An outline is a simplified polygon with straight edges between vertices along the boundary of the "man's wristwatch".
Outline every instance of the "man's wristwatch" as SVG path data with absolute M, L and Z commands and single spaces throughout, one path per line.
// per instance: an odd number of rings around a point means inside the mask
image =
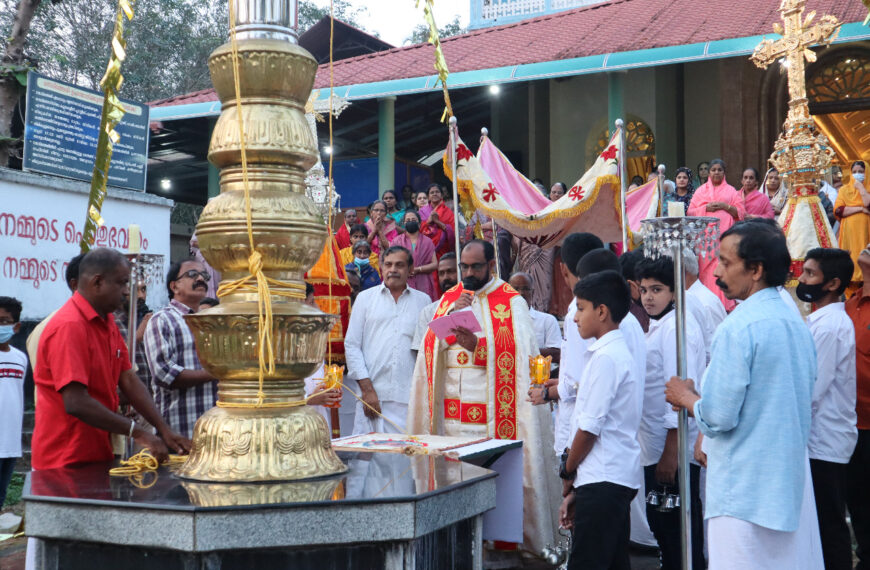
M 547 402 L 551 399 L 549 395 L 549 388 L 546 386 L 542 386 L 543 393 L 542 396 L 543 401 Z
M 562 479 L 572 481 L 576 478 L 576 470 L 569 473 L 566 471 L 566 467 L 568 456 L 568 449 L 566 448 L 560 458 L 559 477 Z

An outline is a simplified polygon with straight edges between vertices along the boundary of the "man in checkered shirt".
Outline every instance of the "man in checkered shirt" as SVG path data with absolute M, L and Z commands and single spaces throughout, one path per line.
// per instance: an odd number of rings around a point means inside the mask
M 193 259 L 171 264 L 167 276 L 167 287 L 170 304 L 155 313 L 148 323 L 145 333 L 145 351 L 152 378 L 152 385 L 155 402 L 162 415 L 173 429 L 188 437 L 192 437 L 195 423 L 204 412 L 215 405 L 217 394 L 217 379 L 201 367 L 197 354 L 192 332 L 184 321 L 184 315 L 196 312 L 200 302 L 207 294 L 210 276 L 203 264 Z

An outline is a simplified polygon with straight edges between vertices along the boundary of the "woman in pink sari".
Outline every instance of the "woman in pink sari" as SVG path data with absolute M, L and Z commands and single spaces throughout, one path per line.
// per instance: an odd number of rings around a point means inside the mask
M 385 203 L 381 200 L 376 200 L 368 207 L 369 220 L 364 222 L 369 232 L 367 239 L 373 253 L 379 256 L 381 251 L 385 251 L 389 246 L 390 242 L 399 234 L 397 227 L 392 217 L 387 216 L 387 209 Z
M 405 232 L 392 240 L 390 246 L 398 245 L 406 248 L 411 251 L 413 264 L 408 282 L 408 286 L 429 295 L 432 300 L 437 300 L 433 278 L 433 274 L 436 270 L 438 265 L 435 248 L 431 240 L 420 232 L 421 225 L 421 218 L 415 210 L 406 210 L 403 221 Z
M 740 191 L 744 198 L 745 206 L 745 219 L 760 218 L 774 219 L 775 215 L 773 207 L 766 193 L 758 190 L 758 171 L 751 167 L 744 169 L 742 177 L 742 187 Z
M 725 181 L 725 163 L 720 159 L 714 159 L 710 163 L 708 180 L 695 191 L 687 212 L 688 216 L 711 216 L 719 219 L 719 234 L 723 233 L 737 221 L 743 219 L 745 214 L 745 205 L 743 197 L 736 189 Z M 716 283 L 716 279 L 713 274 L 718 264 L 718 257 L 700 257 L 700 281 L 719 297 L 728 312 L 736 305 L 735 301 L 726 298 Z

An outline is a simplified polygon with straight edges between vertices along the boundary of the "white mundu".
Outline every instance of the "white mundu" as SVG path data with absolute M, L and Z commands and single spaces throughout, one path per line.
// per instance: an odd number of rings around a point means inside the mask
M 353 433 L 386 432 L 400 432 L 405 429 L 410 379 L 414 363 L 411 343 L 418 314 L 430 302 L 428 295 L 407 286 L 397 300 L 383 283 L 359 294 L 354 305 L 345 340 L 345 346 L 348 375 L 355 380 L 370 379 L 380 402 L 382 415 L 390 421 L 384 421 L 381 417 L 371 421 L 365 414 L 361 403 L 357 402 Z
M 553 439 L 549 409 L 545 406 L 535 406 L 526 400 L 529 384 L 529 357 L 539 353 L 527 303 L 502 280 L 494 278 L 474 294 L 470 309 L 481 324 L 476 350 L 471 351 L 438 339 L 430 330 L 425 336 L 417 358 L 408 415 L 408 429 L 413 433 L 523 440 L 523 548 L 536 553 L 553 540 L 556 532 L 560 485 L 556 475 L 551 451 Z M 459 285 L 444 294 L 435 317 L 450 312 L 463 287 Z

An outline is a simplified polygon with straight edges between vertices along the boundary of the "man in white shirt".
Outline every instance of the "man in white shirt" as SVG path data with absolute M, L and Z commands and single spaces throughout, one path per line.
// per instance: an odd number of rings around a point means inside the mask
M 535 406 L 550 401 L 559 401 L 558 405 L 554 438 L 554 450 L 557 457 L 561 456 L 570 442 L 570 422 L 576 394 L 576 386 L 585 365 L 585 356 L 587 344 L 579 335 L 575 326 L 571 326 L 576 308 L 572 301 L 564 318 L 564 334 L 560 349 L 559 381 L 545 390 L 530 390 L 529 399 Z M 561 248 L 560 274 L 571 291 L 578 281 L 575 273 L 578 262 L 585 254 L 594 249 L 603 247 L 603 242 L 596 236 L 590 233 L 573 233 L 566 237 Z
M 509 278 L 509 283 L 523 298 L 529 306 L 529 311 L 535 331 L 536 340 L 542 356 L 551 356 L 553 365 L 559 363 L 562 337 L 558 322 L 554 316 L 534 309 L 531 304 L 534 287 L 534 281 L 531 275 L 524 272 L 516 272 Z
M 727 315 L 722 303 L 716 295 L 699 280 L 699 265 L 697 256 L 689 250 L 683 250 L 683 262 L 686 291 L 687 307 L 688 311 L 702 327 L 703 336 L 707 363 L 709 360 L 713 337 L 717 328 Z
M 644 470 L 646 492 L 668 493 L 685 495 L 678 486 L 678 416 L 667 403 L 664 396 L 665 382 L 677 373 L 676 326 L 674 299 L 674 265 L 671 258 L 664 257 L 656 260 L 646 259 L 638 264 L 635 271 L 639 284 L 642 304 L 650 318 L 650 326 L 646 336 L 647 342 L 646 374 L 643 409 L 638 437 L 641 449 L 641 460 Z M 679 510 L 662 511 L 659 507 L 646 504 L 646 515 L 661 550 L 662 569 L 667 570 L 679 570 L 681 566 L 681 531 Z M 700 466 L 693 462 L 690 466 L 690 476 L 693 568 L 705 568 L 702 512 L 700 494 Z M 706 354 L 702 328 L 688 310 L 686 318 L 686 335 L 687 377 L 702 378 L 706 365 Z M 688 440 L 693 443 L 697 437 L 697 428 L 690 418 Z
M 812 394 L 812 416 L 808 446 L 825 569 L 849 569 L 852 565 L 851 536 L 845 517 L 846 501 L 846 468 L 854 450 L 858 438 L 856 404 L 856 354 L 854 325 L 840 299 L 851 279 L 854 266 L 848 250 L 815 248 L 808 252 L 796 292 L 801 301 L 815 304 L 816 310 L 806 319 L 815 342 L 818 371 Z
M 629 312 L 630 295 L 627 283 L 617 271 L 605 271 L 584 277 L 574 288 L 576 306 L 575 323 L 581 337 L 591 342 L 586 356 L 587 361 L 578 390 L 571 425 L 573 436 L 569 453 L 560 471 L 560 477 L 573 483 L 573 492 L 568 492 L 560 510 L 560 523 L 567 528 L 573 528 L 573 547 L 568 563 L 570 569 L 593 568 L 629 569 L 630 503 L 642 484 L 639 467 L 640 449 L 637 439 L 642 403 L 642 392 L 633 373 L 634 360 L 618 324 Z
M 415 359 L 410 347 L 418 316 L 423 308 L 431 302 L 428 295 L 407 286 L 412 260 L 411 252 L 402 246 L 392 246 L 383 254 L 382 263 L 383 283 L 361 292 L 358 296 L 352 310 L 345 341 L 345 355 L 349 376 L 356 380 L 360 388 L 362 402 L 357 403 L 353 434 L 374 432 L 387 433 L 405 433 L 409 398 Z
M 439 286 L 442 293 L 457 285 L 458 279 L 456 254 L 453 252 L 447 252 L 438 260 L 437 273 Z M 428 325 L 432 320 L 440 302 L 440 298 L 425 307 L 421 310 L 416 325 L 411 347 L 415 354 L 419 349 L 428 328 Z

